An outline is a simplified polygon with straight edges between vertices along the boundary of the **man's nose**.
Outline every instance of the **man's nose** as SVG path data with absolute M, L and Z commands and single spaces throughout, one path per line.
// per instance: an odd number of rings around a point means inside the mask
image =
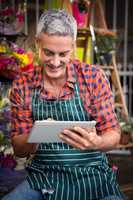
M 51 60 L 51 64 L 57 67 L 58 66 L 59 66 L 61 62 L 60 59 L 59 55 L 55 54 L 52 58 Z

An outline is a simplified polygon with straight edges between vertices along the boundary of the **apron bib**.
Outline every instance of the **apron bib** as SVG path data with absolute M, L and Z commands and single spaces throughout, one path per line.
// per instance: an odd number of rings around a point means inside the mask
M 118 186 L 116 183 L 116 175 L 108 165 L 105 153 L 99 151 L 93 150 L 78 150 L 74 148 L 69 145 L 62 142 L 63 143 L 44 143 L 40 144 L 38 149 L 33 160 L 27 164 L 28 175 L 27 179 L 32 188 L 43 191 L 42 192 L 47 200 L 98 200 L 106 196 L 113 195 L 121 196 Z M 79 87 L 75 82 L 74 96 L 70 99 L 66 100 L 62 100 L 48 101 L 44 99 L 40 99 L 40 90 L 35 90 L 32 99 L 32 106 L 33 116 L 34 120 L 46 120 L 47 118 L 51 118 L 55 120 L 74 121 L 89 121 L 91 118 L 84 108 L 82 101 L 79 94 Z

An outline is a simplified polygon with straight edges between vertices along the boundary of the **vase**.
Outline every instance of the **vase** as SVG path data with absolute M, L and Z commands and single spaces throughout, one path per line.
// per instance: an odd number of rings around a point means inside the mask
M 129 142 L 130 138 L 130 134 L 122 132 L 120 142 L 120 144 L 125 145 L 127 145 Z
M 131 133 L 131 140 L 133 143 L 133 130 Z

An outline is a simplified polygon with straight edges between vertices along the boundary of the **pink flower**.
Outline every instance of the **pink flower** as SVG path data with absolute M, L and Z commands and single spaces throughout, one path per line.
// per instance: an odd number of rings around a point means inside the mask
M 118 169 L 119 168 L 115 165 L 113 165 L 112 168 L 112 170 L 116 172 Z
M 24 22 L 24 15 L 21 13 L 19 13 L 16 15 L 18 20 L 20 23 L 23 22 Z

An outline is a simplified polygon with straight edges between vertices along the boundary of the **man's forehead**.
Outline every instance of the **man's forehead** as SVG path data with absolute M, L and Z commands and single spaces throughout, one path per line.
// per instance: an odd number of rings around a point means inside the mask
M 48 48 L 41 48 L 45 51 L 47 51 L 53 53 L 54 54 L 58 53 L 56 54 L 61 53 L 67 53 L 71 51 L 71 49 L 63 50 L 59 51 L 55 51 Z

